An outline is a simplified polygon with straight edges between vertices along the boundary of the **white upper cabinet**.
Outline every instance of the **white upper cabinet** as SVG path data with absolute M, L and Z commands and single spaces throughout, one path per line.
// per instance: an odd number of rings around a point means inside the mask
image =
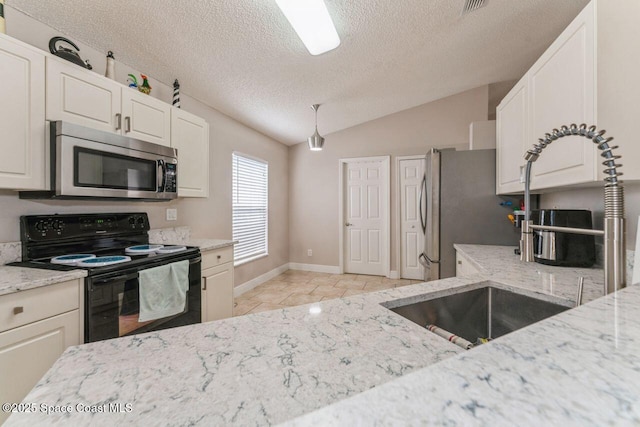
M 45 177 L 45 57 L 44 53 L 0 33 L 0 74 L 2 81 L 0 88 L 0 146 L 0 188 L 14 189 L 45 190 Z
M 496 141 L 497 168 L 496 183 L 498 194 L 522 191 L 524 186 L 521 180 L 522 170 L 524 163 L 525 141 L 527 141 L 528 102 L 527 91 L 527 79 L 521 79 L 497 108 L 496 115 L 496 124 L 497 128 Z
M 628 166 L 640 163 L 640 144 L 635 144 L 633 125 L 640 115 L 640 89 L 635 74 L 640 67 L 640 56 L 631 52 L 640 52 L 640 41 L 636 19 L 640 14 L 640 2 L 632 0 L 609 1 L 592 0 L 536 62 L 523 78 L 501 103 L 497 110 L 498 194 L 523 191 L 523 186 L 515 183 L 516 171 L 511 159 L 516 159 L 515 151 L 519 151 L 518 165 L 523 165 L 522 155 L 542 137 L 563 125 L 584 123 L 607 129 L 607 136 L 614 136 L 620 147 L 615 154 L 621 154 L 625 181 L 640 180 L 640 168 Z M 576 136 L 560 138 L 548 146 L 532 167 L 531 189 L 538 191 L 569 187 L 575 185 L 600 185 L 603 178 L 603 168 L 597 147 L 588 139 Z M 523 100 L 517 98 L 524 89 L 526 125 L 516 110 Z M 524 144 L 517 138 L 511 137 L 524 127 Z
M 593 4 L 586 7 L 533 66 L 528 73 L 530 102 L 531 136 L 526 146 L 527 150 L 540 138 L 564 125 L 569 126 L 573 123 L 595 124 L 595 98 L 596 94 L 595 81 L 595 34 L 594 9 Z M 583 137 L 564 137 L 548 146 L 532 168 L 532 188 L 545 188 L 582 183 L 596 180 L 599 172 L 595 167 L 597 146 Z
M 119 125 L 121 120 L 118 116 L 121 110 L 121 94 L 122 86 L 116 82 L 63 60 L 52 57 L 47 57 L 47 91 L 46 114 L 47 120 L 54 121 L 60 120 L 76 123 L 80 125 L 108 132 L 119 133 Z
M 134 138 L 162 145 L 170 146 L 171 112 L 172 106 L 166 103 L 130 88 L 122 88 L 122 113 L 123 121 L 122 125 L 123 135 Z
M 96 129 L 123 135 L 133 138 L 170 147 L 170 117 L 171 105 L 149 96 L 66 61 L 50 56 L 47 59 L 47 86 L 46 119 L 52 121 L 59 120 L 71 122 Z
M 208 197 L 209 193 L 209 125 L 205 120 L 178 108 L 171 108 L 171 145 L 178 150 L 178 197 Z

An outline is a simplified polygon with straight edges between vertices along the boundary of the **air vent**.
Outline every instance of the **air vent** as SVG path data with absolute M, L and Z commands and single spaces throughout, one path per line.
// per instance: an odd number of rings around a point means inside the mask
M 487 1 L 488 0 L 465 0 L 465 3 L 461 14 L 462 16 L 474 11 L 486 5 Z

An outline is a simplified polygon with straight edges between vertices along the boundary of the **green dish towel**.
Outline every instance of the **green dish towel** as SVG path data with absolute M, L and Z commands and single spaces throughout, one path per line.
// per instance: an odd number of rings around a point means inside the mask
M 189 261 L 185 260 L 170 264 L 143 270 L 139 272 L 139 295 L 140 301 L 139 322 L 150 321 L 178 314 L 185 310 L 186 299 L 186 295 L 189 285 L 188 273 L 189 271 Z

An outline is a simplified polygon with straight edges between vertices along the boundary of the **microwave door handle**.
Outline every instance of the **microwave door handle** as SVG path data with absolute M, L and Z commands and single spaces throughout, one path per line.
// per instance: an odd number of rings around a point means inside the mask
M 164 160 L 160 159 L 158 160 L 157 161 L 157 168 L 159 172 L 157 175 L 157 185 L 158 187 L 157 192 L 164 192 L 166 179 L 166 165 Z

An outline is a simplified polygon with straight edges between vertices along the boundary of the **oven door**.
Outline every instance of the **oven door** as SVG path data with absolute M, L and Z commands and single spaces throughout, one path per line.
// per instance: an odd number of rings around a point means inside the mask
M 121 271 L 94 277 L 87 278 L 85 306 L 85 342 L 91 342 L 114 338 L 146 332 L 197 323 L 201 323 L 201 257 L 189 259 L 189 285 L 184 311 L 174 316 L 143 322 L 139 322 L 139 289 L 138 270 Z M 155 267 L 159 265 L 152 265 L 147 268 Z
M 173 199 L 177 197 L 177 158 L 140 150 L 126 146 L 126 142 L 134 142 L 143 147 L 157 145 L 123 138 L 118 146 L 64 135 L 59 135 L 56 139 L 56 158 L 55 191 L 58 196 L 75 196 L 150 199 Z

